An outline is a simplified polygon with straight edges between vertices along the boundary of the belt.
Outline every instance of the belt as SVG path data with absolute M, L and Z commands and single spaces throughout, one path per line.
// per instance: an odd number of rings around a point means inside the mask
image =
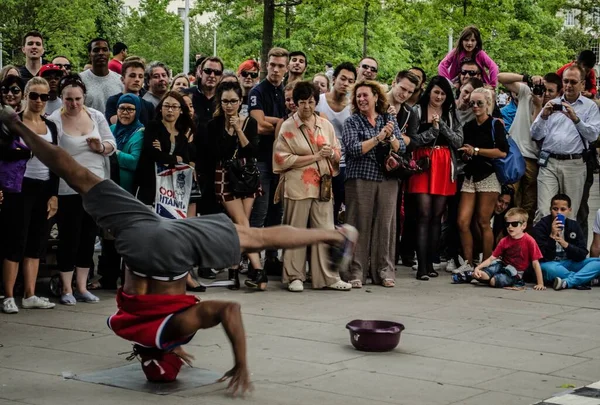
M 559 160 L 570 160 L 579 159 L 583 157 L 584 156 L 580 153 L 576 154 L 555 154 L 551 153 L 550 156 L 552 158 Z

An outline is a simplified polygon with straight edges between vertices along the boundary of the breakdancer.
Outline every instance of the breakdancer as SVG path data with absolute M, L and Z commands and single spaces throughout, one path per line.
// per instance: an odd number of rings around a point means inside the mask
M 183 360 L 188 362 L 193 358 L 180 347 L 189 342 L 197 331 L 222 324 L 233 348 L 234 366 L 219 381 L 230 380 L 228 387 L 233 394 L 244 393 L 251 388 L 246 356 L 246 343 L 240 305 L 234 302 L 203 301 L 186 294 L 186 276 L 195 264 L 203 268 L 226 268 L 238 263 L 242 252 L 257 252 L 270 248 L 295 248 L 318 243 L 330 244 L 331 259 L 335 268 L 343 272 L 351 260 L 358 235 L 355 228 L 346 226 L 331 230 L 313 229 L 301 229 L 285 226 L 266 228 L 249 228 L 236 225 L 224 214 L 175 220 L 161 218 L 142 203 L 111 181 L 101 179 L 79 164 L 64 150 L 49 143 L 26 127 L 10 107 L 0 105 L 1 142 L 12 141 L 12 137 L 22 137 L 37 158 L 81 195 L 85 209 L 99 226 L 114 235 L 116 249 L 126 263 L 123 287 L 117 293 L 118 311 L 108 319 L 108 324 L 115 334 L 134 343 L 134 353 L 141 355 L 143 370 L 150 381 L 174 381 Z M 99 138 L 87 142 L 97 143 L 93 149 L 103 150 Z

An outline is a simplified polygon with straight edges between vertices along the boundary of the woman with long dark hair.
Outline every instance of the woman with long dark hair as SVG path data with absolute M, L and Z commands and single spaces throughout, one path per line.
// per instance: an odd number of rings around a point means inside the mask
M 257 123 L 254 118 L 240 116 L 243 94 L 241 85 L 237 82 L 221 82 L 217 88 L 215 98 L 216 107 L 212 119 L 206 127 L 206 134 L 203 138 L 207 140 L 207 147 L 202 150 L 200 162 L 215 171 L 215 179 L 214 184 L 216 196 L 234 223 L 245 226 L 249 226 L 249 219 L 255 198 L 263 193 L 260 187 L 253 192 L 245 194 L 240 194 L 233 191 L 227 167 L 230 160 L 235 159 L 256 159 L 259 139 Z M 267 278 L 262 269 L 259 255 L 251 252 L 248 256 L 253 271 L 248 273 L 250 279 L 245 285 L 262 290 L 266 289 Z M 233 266 L 230 270 L 230 279 L 236 280 L 239 266 Z
M 145 204 L 150 206 L 154 204 L 156 189 L 156 163 L 167 165 L 175 165 L 179 163 L 190 164 L 190 149 L 187 134 L 194 131 L 194 123 L 189 111 L 188 105 L 178 91 L 168 91 L 157 106 L 157 116 L 145 127 L 144 142 L 136 174 L 137 198 Z
M 456 194 L 457 190 L 456 177 L 456 152 L 463 144 L 462 128 L 455 114 L 456 107 L 449 82 L 443 76 L 434 76 L 431 80 L 416 108 L 419 118 L 419 128 L 415 137 L 414 142 L 417 147 L 414 153 L 415 160 L 428 156 L 430 163 L 430 167 L 427 171 L 413 176 L 409 179 L 408 188 L 409 193 L 415 194 L 417 209 L 417 248 L 418 268 L 416 278 L 420 280 L 427 280 L 431 277 L 437 277 L 438 273 L 433 268 L 433 258 L 438 251 L 441 228 L 441 219 L 446 206 L 447 198 Z

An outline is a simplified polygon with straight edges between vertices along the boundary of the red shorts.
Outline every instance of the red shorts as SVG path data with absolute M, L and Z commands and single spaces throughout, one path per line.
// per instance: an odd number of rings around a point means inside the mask
M 118 289 L 117 298 L 118 311 L 107 319 L 108 326 L 117 336 L 145 347 L 155 347 L 162 350 L 168 350 L 187 343 L 193 338 L 193 334 L 171 342 L 163 342 L 162 337 L 162 332 L 172 316 L 189 308 L 198 303 L 199 299 L 192 295 L 129 295 Z

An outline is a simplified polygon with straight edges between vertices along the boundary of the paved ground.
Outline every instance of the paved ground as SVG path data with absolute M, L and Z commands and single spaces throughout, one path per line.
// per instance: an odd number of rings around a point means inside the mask
M 306 291 L 300 294 L 289 293 L 274 281 L 267 293 L 232 292 L 220 288 L 200 296 L 207 299 L 233 299 L 242 303 L 255 391 L 246 401 L 250 404 L 280 404 L 301 405 L 311 403 L 355 405 L 372 404 L 438 404 L 489 405 L 532 404 L 561 392 L 600 380 L 600 287 L 589 291 L 506 291 L 468 285 L 451 285 L 448 276 L 426 282 L 417 282 L 409 268 L 398 267 L 398 287 L 389 290 L 376 286 L 350 292 Z M 184 405 L 201 403 L 211 405 L 232 403 L 220 384 L 163 396 L 62 379 L 63 371 L 78 374 L 117 367 L 128 363 L 120 353 L 130 350 L 129 344 L 112 335 L 106 325 L 106 317 L 116 310 L 111 294 L 100 294 L 103 302 L 96 304 L 79 304 L 75 307 L 58 307 L 53 310 L 23 310 L 17 315 L 0 315 L 0 405 L 19 404 L 59 405 L 81 403 L 92 405 L 126 403 L 130 405 L 171 404 Z M 391 353 L 371 354 L 356 351 L 350 344 L 345 324 L 352 319 L 383 319 L 401 322 L 406 326 L 399 347 Z M 222 330 L 214 329 L 197 335 L 188 348 L 196 357 L 196 366 L 224 372 L 232 366 L 230 347 Z M 598 207 L 600 202 L 595 191 L 591 206 Z

